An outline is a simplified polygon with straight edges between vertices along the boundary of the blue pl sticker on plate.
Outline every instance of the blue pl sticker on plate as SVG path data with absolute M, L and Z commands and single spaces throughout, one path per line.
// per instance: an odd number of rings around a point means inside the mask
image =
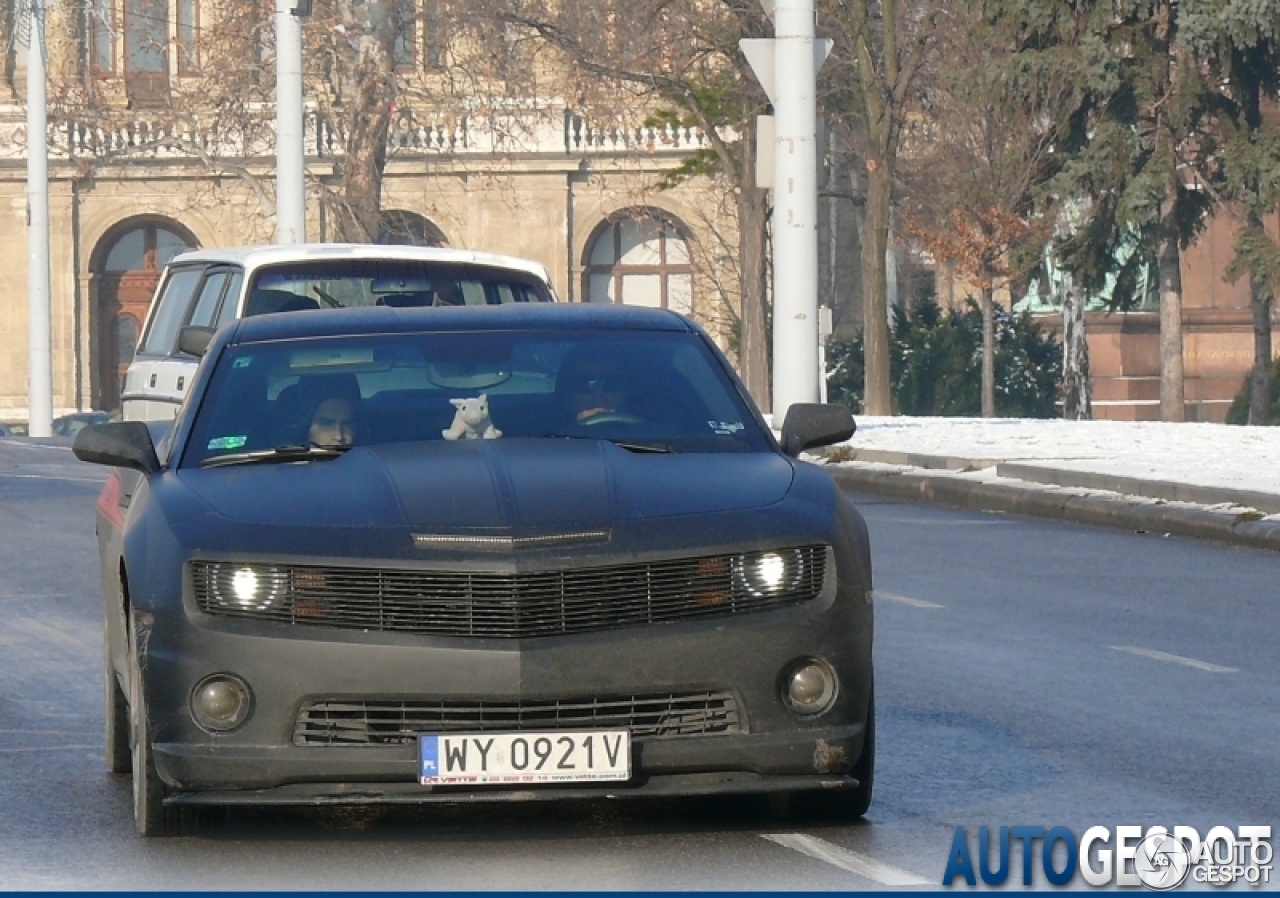
M 438 736 L 422 734 L 419 742 L 420 768 L 420 779 L 426 779 L 438 777 L 440 773 L 438 761 L 439 748 L 438 744 L 439 740 Z
M 229 436 L 217 438 L 210 440 L 207 446 L 207 450 L 230 450 L 242 448 L 247 442 L 247 436 L 243 435 L 237 436 Z

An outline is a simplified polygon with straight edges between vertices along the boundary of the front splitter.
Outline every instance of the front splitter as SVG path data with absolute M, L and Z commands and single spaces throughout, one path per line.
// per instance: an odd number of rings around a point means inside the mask
M 300 783 L 259 790 L 236 790 L 180 793 L 166 797 L 164 805 L 199 806 L 313 806 L 502 803 L 574 799 L 578 800 L 713 795 L 756 794 L 819 790 L 851 790 L 859 785 L 853 777 L 832 775 L 766 776 L 750 773 L 724 774 L 687 774 L 651 777 L 639 782 L 582 786 L 540 786 L 521 789 L 475 789 L 453 786 L 425 786 L 412 782 L 380 783 Z

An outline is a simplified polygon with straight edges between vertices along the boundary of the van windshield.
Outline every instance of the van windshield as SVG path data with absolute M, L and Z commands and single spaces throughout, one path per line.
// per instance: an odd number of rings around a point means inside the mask
M 311 309 L 376 306 L 403 307 L 481 305 L 552 301 L 550 293 L 543 281 L 530 274 L 500 267 L 407 260 L 330 259 L 273 265 L 258 270 L 249 288 L 243 317 L 279 312 Z

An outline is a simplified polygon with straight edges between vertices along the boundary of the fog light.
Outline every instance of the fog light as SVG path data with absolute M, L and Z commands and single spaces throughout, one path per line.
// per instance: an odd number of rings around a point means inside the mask
M 827 663 L 818 659 L 805 659 L 789 666 L 782 679 L 782 699 L 787 708 L 797 714 L 808 716 L 820 714 L 829 709 L 834 702 L 838 689 L 835 673 Z
M 191 708 L 193 719 L 201 728 L 211 732 L 224 732 L 234 729 L 244 722 L 251 708 L 251 693 L 247 684 L 237 677 L 227 674 L 218 674 L 203 679 L 194 689 L 191 696 Z

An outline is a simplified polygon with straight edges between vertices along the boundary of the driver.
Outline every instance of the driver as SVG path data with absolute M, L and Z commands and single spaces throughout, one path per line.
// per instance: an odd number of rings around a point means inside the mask
M 568 407 L 576 423 L 587 424 L 607 416 L 628 415 L 627 376 L 615 361 L 603 356 L 584 360 L 570 372 L 566 372 L 566 394 Z

